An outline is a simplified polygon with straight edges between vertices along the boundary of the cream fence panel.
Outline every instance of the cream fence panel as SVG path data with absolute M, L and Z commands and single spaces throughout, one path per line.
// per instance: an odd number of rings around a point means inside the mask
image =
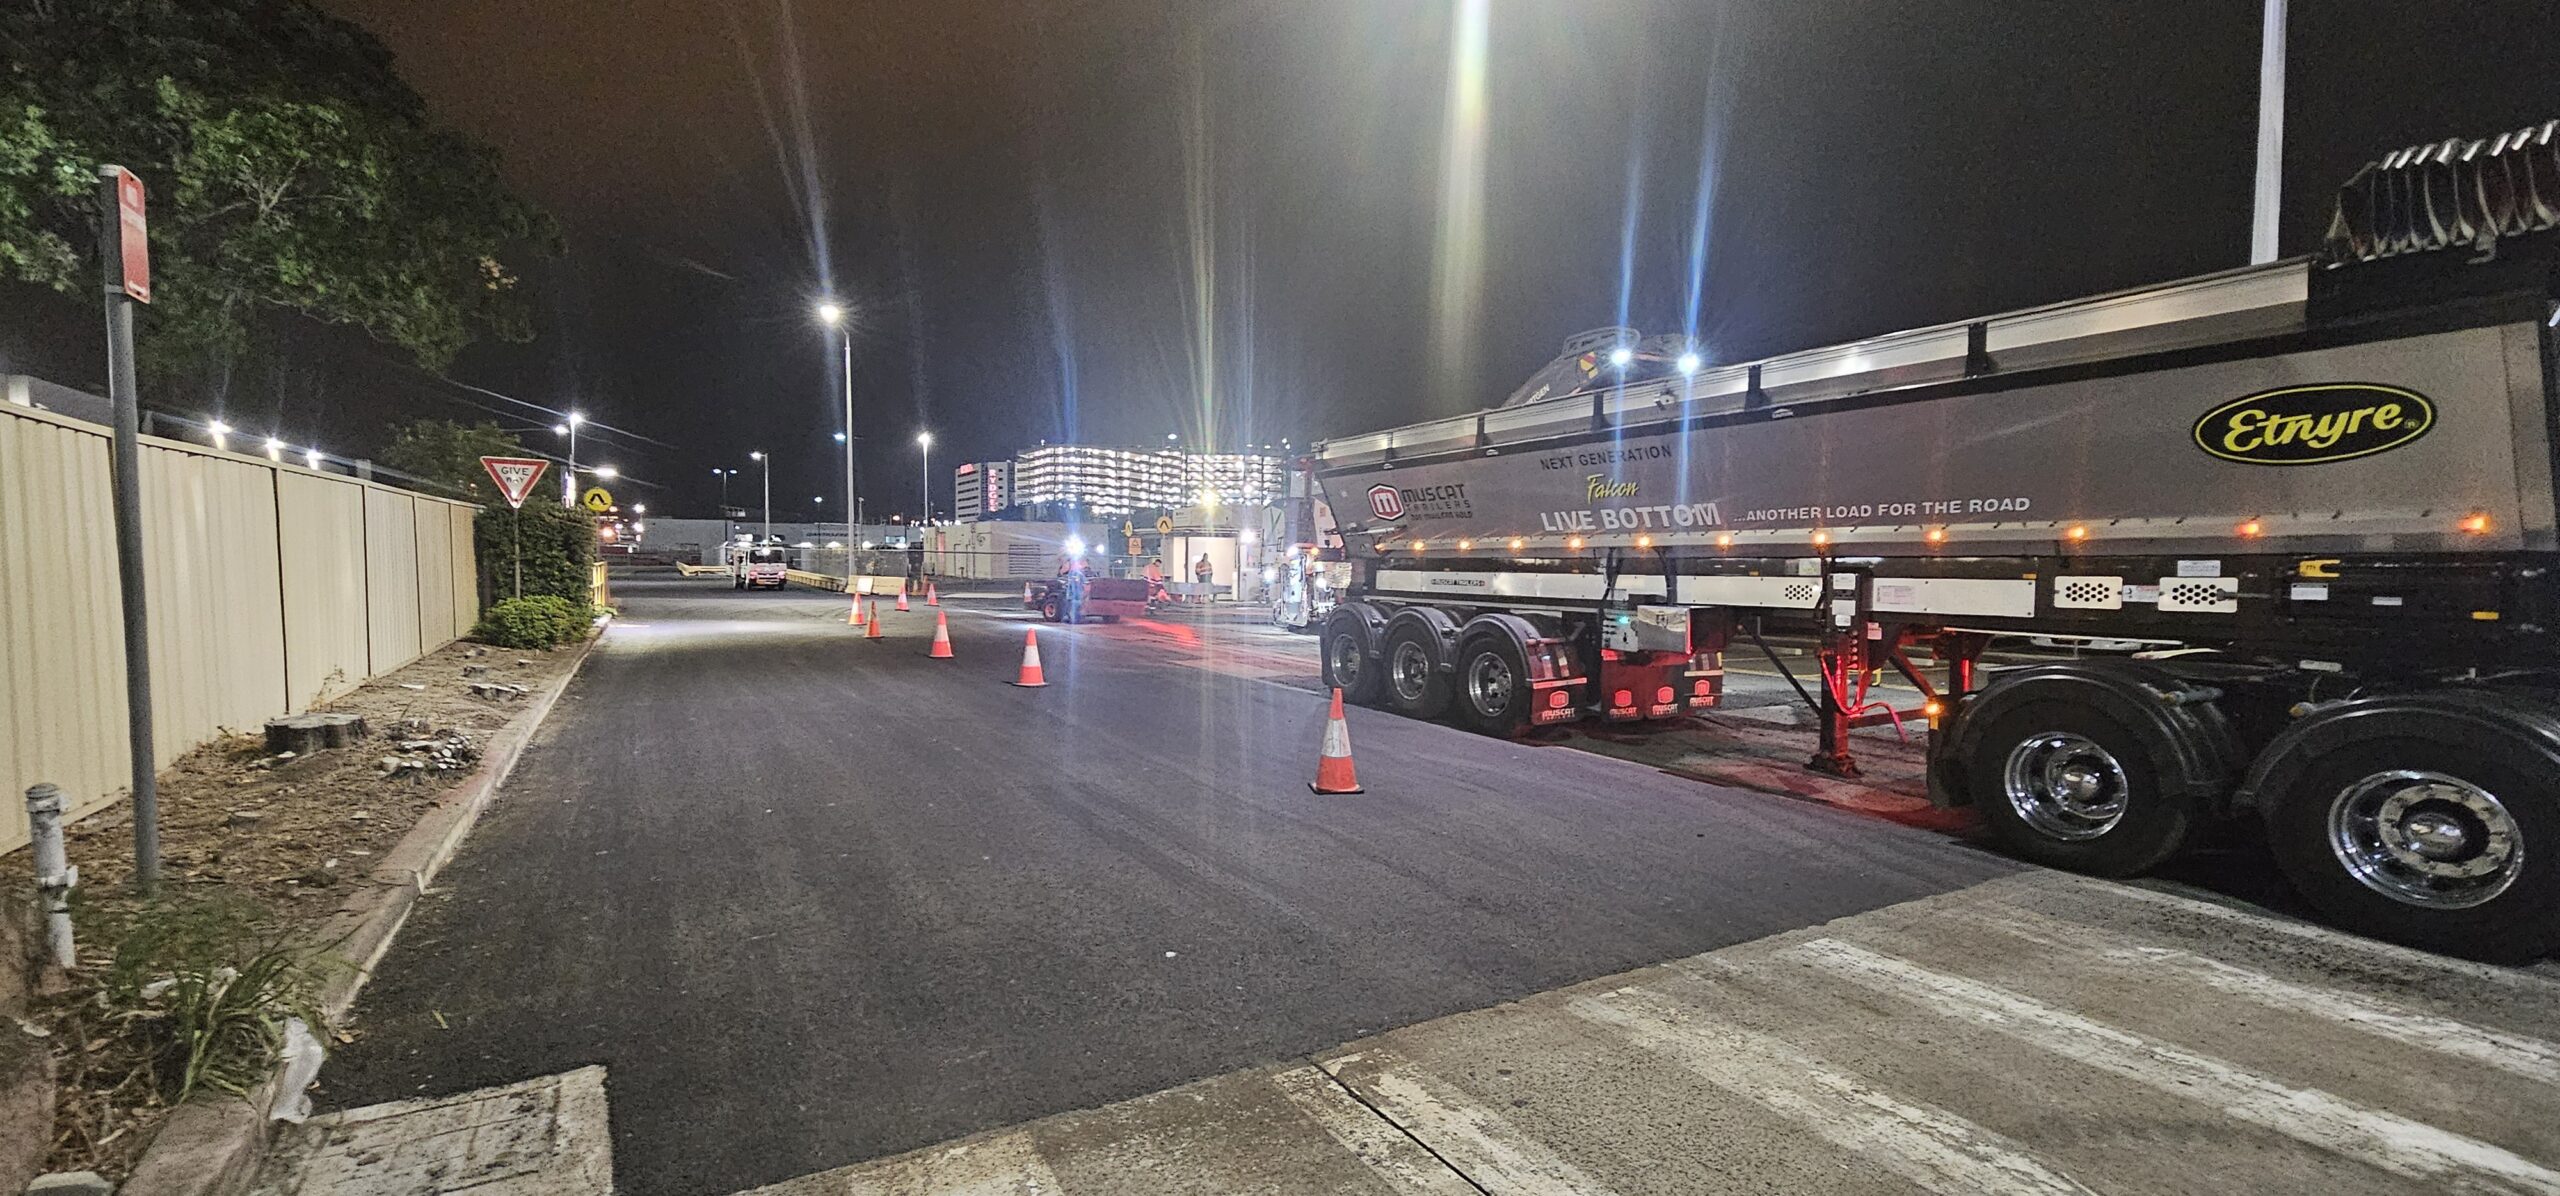
M 155 756 L 162 765 L 226 729 L 251 730 L 266 718 L 307 708 L 452 640 L 477 618 L 477 577 L 470 542 L 475 507 L 350 478 L 178 442 L 144 438 L 140 470 L 153 670 Z M 78 815 L 120 800 L 127 786 L 123 652 L 107 429 L 0 402 L 0 787 L 0 851 L 27 841 L 21 792 L 40 780 L 61 785 Z

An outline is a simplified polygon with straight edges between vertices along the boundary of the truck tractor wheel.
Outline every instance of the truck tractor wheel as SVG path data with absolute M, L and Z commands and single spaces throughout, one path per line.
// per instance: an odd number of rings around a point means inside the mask
M 1393 627 L 1383 648 L 1384 698 L 1391 709 L 1410 718 L 1437 719 L 1448 710 L 1451 701 L 1448 675 L 1441 670 L 1441 650 L 1437 635 L 1431 628 L 1415 621 Z
M 2560 786 L 2554 786 L 2554 761 L 2521 745 L 2491 737 L 2462 743 L 2416 738 L 2383 738 L 2353 744 L 2316 760 L 2283 793 L 2266 795 L 2270 845 L 2287 877 L 2314 906 L 2348 929 L 2425 949 L 2498 962 L 2523 963 L 2560 951 Z
M 1970 793 L 1994 832 L 2011 851 L 2034 862 L 2101 876 L 2125 876 L 2145 871 L 2168 857 L 2184 842 L 2195 813 L 2191 799 L 2163 791 L 2159 770 L 2142 739 L 2106 711 L 2078 703 L 2035 701 L 2001 714 L 1979 734 L 1968 764 Z
M 1513 737 L 1529 725 L 1532 692 L 1528 684 L 1528 671 L 1519 649 L 1506 635 L 1479 635 L 1463 643 L 1458 654 L 1452 706 L 1458 723 L 1480 733 L 1500 737 Z
M 1321 642 L 1323 677 L 1327 686 L 1341 689 L 1346 701 L 1361 704 L 1374 703 L 1381 688 L 1381 668 L 1368 655 L 1368 628 L 1355 613 L 1345 610 L 1326 622 Z

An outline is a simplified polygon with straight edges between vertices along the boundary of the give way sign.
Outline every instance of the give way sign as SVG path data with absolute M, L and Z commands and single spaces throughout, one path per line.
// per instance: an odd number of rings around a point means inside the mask
M 535 483 L 547 468 L 548 461 L 540 459 L 482 456 L 480 460 L 485 469 L 495 482 L 512 509 L 520 509 Z

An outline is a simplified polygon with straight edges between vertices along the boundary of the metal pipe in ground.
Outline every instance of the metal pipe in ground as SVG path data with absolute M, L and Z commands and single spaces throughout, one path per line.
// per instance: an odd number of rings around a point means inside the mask
M 75 946 L 69 908 L 69 893 L 78 881 L 77 869 L 68 863 L 62 821 L 65 805 L 60 789 L 51 783 L 39 783 L 29 788 L 25 799 L 29 819 L 35 879 L 45 916 L 48 947 L 56 965 L 67 970 L 76 966 Z

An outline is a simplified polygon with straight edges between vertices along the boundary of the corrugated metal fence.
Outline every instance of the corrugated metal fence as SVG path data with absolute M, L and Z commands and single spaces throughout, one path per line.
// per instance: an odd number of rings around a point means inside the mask
M 294 713 L 408 662 L 464 633 L 477 618 L 478 590 L 470 505 L 194 445 L 144 438 L 140 459 L 158 761 L 164 765 L 225 729 L 252 730 L 268 718 Z M 109 439 L 103 427 L 0 403 L 0 785 L 0 851 L 27 842 L 21 792 L 37 780 L 58 783 L 83 815 L 123 797 L 126 787 L 124 658 L 111 504 Z

